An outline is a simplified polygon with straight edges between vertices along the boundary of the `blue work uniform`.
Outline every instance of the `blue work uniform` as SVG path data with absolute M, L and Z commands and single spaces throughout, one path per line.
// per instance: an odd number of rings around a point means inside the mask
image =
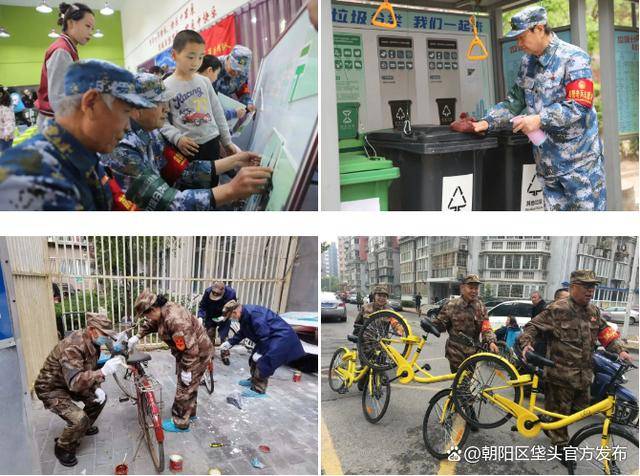
M 546 140 L 539 146 L 533 146 L 537 173 L 543 182 L 544 206 L 546 210 L 606 210 L 606 192 L 603 151 L 598 132 L 598 123 L 596 111 L 592 105 L 593 95 L 586 91 L 581 91 L 583 102 L 568 98 L 568 88 L 579 84 L 583 87 L 591 83 L 592 77 L 589 55 L 581 49 L 561 40 L 552 32 L 551 41 L 541 56 L 523 55 L 517 78 L 506 99 L 492 108 L 483 119 L 489 123 L 489 129 L 508 126 L 511 119 L 518 115 L 540 115 L 542 129 L 546 135 Z
M 254 352 L 261 354 L 256 364 L 262 378 L 269 378 L 280 365 L 302 358 L 305 354 L 301 342 L 291 326 L 276 313 L 265 307 L 254 305 L 243 305 L 240 321 L 240 331 L 228 341 L 232 345 L 236 345 L 246 338 L 252 340 L 255 344 Z
M 43 132 L 7 151 L 0 158 L 0 210 L 41 210 L 45 211 L 60 210 L 64 211 L 85 210 L 111 210 L 113 197 L 105 178 L 105 171 L 99 160 L 99 155 L 89 150 L 59 124 L 51 119 L 45 122 Z
M 223 296 L 219 300 L 215 301 L 209 298 L 209 296 L 212 290 L 212 287 L 208 287 L 204 292 L 203 296 L 199 304 L 198 311 L 198 317 L 203 319 L 203 323 L 206 329 L 209 329 L 217 326 L 221 342 L 224 342 L 227 338 L 231 323 L 229 318 L 219 324 L 212 320 L 221 316 L 222 316 L 222 310 L 225 304 L 232 300 L 237 300 L 236 291 L 232 288 L 225 285 Z
M 214 88 L 217 93 L 221 93 L 232 98 L 235 97 L 240 102 L 246 106 L 253 104 L 251 97 L 251 92 L 248 85 L 248 75 L 244 72 L 239 72 L 237 76 L 233 77 L 227 72 L 225 67 L 222 67 L 219 76 L 214 83 Z M 226 62 L 226 56 L 221 56 L 219 59 L 224 66 Z

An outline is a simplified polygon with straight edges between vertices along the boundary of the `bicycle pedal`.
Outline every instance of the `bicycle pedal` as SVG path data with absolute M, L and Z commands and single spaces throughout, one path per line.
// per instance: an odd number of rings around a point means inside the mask
M 348 389 L 343 387 L 344 388 L 342 388 L 338 390 L 338 394 L 344 394 L 348 393 Z
M 125 396 L 120 396 L 119 398 L 119 402 L 125 402 L 129 400 L 129 397 Z
M 431 370 L 431 366 L 427 363 L 426 363 L 422 366 L 422 370 L 423 369 L 427 371 L 430 371 Z

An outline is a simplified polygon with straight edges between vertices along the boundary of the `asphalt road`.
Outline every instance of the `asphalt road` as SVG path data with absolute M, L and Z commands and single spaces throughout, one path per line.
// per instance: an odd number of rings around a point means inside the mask
M 346 395 L 340 395 L 332 391 L 328 385 L 327 372 L 331 357 L 337 347 L 353 345 L 346 340 L 346 335 L 351 332 L 356 314 L 356 306 L 347 304 L 348 318 L 346 323 L 323 322 L 321 329 L 321 391 L 322 469 L 324 474 L 334 474 L 342 472 L 346 474 L 367 473 L 376 474 L 566 474 L 566 469 L 557 461 L 500 461 L 496 458 L 482 458 L 477 462 L 441 462 L 433 458 L 426 450 L 422 439 L 422 422 L 429 400 L 436 392 L 449 386 L 446 382 L 430 384 L 405 384 L 393 383 L 389 408 L 383 419 L 376 425 L 368 423 L 362 415 L 361 394 L 354 385 Z M 498 428 L 471 433 L 464 448 L 490 446 L 524 446 L 529 448 L 533 445 L 549 446 L 549 440 L 543 433 L 532 439 L 526 438 L 511 430 L 510 421 Z M 446 335 L 439 339 L 430 334 L 418 363 L 429 362 L 432 368 L 431 374 L 438 375 L 450 372 L 448 362 L 444 357 L 444 347 Z M 417 315 L 409 312 L 402 312 L 416 334 L 421 331 Z M 600 417 L 592 417 L 569 426 L 570 435 L 582 426 L 600 421 Z M 638 390 L 638 370 L 627 373 L 629 388 Z M 637 352 L 632 354 L 637 362 Z

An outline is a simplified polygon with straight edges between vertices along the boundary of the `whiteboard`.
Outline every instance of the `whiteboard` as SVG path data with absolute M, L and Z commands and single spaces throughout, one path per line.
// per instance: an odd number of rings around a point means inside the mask
M 287 151 L 297 177 L 311 159 L 313 144 L 316 139 L 316 133 L 318 109 L 318 36 L 309 19 L 306 8 L 301 11 L 270 52 L 262 59 L 259 72 L 253 92 L 253 101 L 257 108 L 250 140 L 246 148 L 259 154 L 265 150 L 274 130 L 282 136 Z M 294 183 L 287 182 L 286 196 L 289 196 L 300 180 L 295 179 Z

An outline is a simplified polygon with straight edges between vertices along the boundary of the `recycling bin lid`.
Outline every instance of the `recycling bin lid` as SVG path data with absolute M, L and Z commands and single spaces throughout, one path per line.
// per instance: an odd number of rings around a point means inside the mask
M 340 173 L 345 174 L 358 172 L 371 171 L 391 168 L 393 165 L 392 161 L 381 158 L 377 158 L 370 159 L 363 155 L 356 155 L 352 156 L 340 156 Z
M 487 135 L 468 134 L 451 131 L 448 126 L 432 125 L 412 125 L 412 134 L 407 135 L 393 129 L 386 129 L 370 132 L 366 134 L 367 139 L 372 143 L 419 154 L 435 154 L 497 148 L 497 138 Z

